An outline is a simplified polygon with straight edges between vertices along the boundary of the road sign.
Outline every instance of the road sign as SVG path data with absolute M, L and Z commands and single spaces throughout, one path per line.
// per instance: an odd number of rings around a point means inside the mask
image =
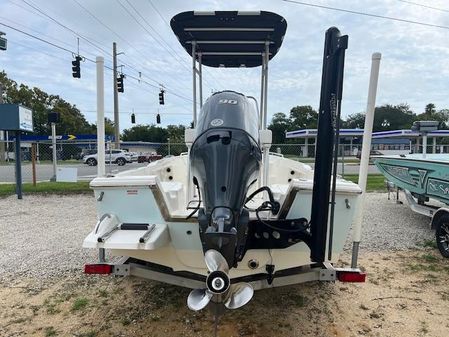
M 3 37 L 0 36 L 0 50 L 6 50 L 7 48 L 7 39 Z

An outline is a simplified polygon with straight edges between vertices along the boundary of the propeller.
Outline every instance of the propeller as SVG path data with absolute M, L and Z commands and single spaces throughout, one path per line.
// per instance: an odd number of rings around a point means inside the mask
M 249 283 L 242 282 L 234 284 L 230 284 L 230 280 L 228 275 L 229 271 L 228 263 L 221 253 L 212 249 L 205 252 L 205 262 L 207 267 L 210 272 L 206 280 L 206 288 L 202 289 L 196 289 L 191 292 L 188 297 L 187 302 L 188 307 L 192 310 L 198 311 L 206 307 L 211 301 L 215 303 L 222 303 L 229 309 L 236 309 L 242 307 L 250 301 L 253 295 L 254 291 L 252 287 Z

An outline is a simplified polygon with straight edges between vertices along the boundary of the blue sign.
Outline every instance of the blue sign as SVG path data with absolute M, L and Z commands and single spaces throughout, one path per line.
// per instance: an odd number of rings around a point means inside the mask
M 75 134 L 68 134 L 66 135 L 57 135 L 56 138 L 58 140 L 67 141 L 71 141 L 75 142 L 80 141 L 95 141 L 97 140 L 97 136 L 96 134 L 92 134 L 88 135 L 84 134 L 79 135 Z M 48 141 L 52 139 L 51 135 L 22 135 L 21 138 L 22 141 L 35 142 L 44 141 Z M 111 135 L 106 135 L 105 138 L 106 141 L 114 141 L 115 137 Z M 13 135 L 10 139 L 14 139 Z

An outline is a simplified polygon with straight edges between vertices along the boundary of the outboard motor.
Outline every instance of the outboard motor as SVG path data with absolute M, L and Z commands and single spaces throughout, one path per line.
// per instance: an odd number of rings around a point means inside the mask
M 197 188 L 203 205 L 198 211 L 198 219 L 202 243 L 204 252 L 214 250 L 221 253 L 230 267 L 236 266 L 238 261 L 242 259 L 245 247 L 249 215 L 244 206 L 248 189 L 256 180 L 259 174 L 262 155 L 259 145 L 258 116 L 255 106 L 246 96 L 232 91 L 224 91 L 213 94 L 206 102 L 203 107 L 198 121 L 196 137 L 190 152 L 190 162 L 193 181 Z

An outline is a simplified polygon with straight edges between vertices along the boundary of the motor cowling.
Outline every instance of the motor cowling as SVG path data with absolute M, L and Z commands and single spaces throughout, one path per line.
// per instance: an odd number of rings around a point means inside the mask
M 249 216 L 248 212 L 244 207 L 246 196 L 250 185 L 255 182 L 259 174 L 261 160 L 262 156 L 258 138 L 258 116 L 253 103 L 244 95 L 229 91 L 216 93 L 207 100 L 202 109 L 197 128 L 197 134 L 190 152 L 190 164 L 194 184 L 198 186 L 202 201 L 202 206 L 199 210 L 198 217 L 201 238 L 204 251 L 211 249 L 219 251 L 225 258 L 231 267 L 236 265 L 237 261 L 243 257 L 246 239 Z

